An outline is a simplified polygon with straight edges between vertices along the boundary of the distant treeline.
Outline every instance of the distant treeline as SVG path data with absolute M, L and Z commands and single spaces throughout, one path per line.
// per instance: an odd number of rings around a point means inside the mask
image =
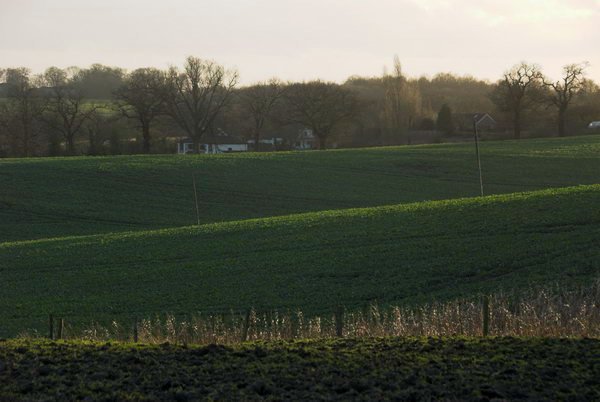
M 403 74 L 399 60 L 395 58 L 391 71 L 386 71 L 379 77 L 350 77 L 342 84 L 321 81 L 299 82 L 283 82 L 275 78 L 243 87 L 238 86 L 238 72 L 211 61 L 188 56 L 182 68 L 172 67 L 167 70 L 141 68 L 128 72 L 121 68 L 95 64 L 86 69 L 49 67 L 43 74 L 34 75 L 25 67 L 0 69 L 0 157 L 89 154 L 154 153 L 175 152 L 176 139 L 190 137 L 196 151 L 203 141 L 225 133 L 244 142 L 251 141 L 253 151 L 293 149 L 302 130 L 311 129 L 315 146 L 319 148 L 406 144 L 459 139 L 471 134 L 474 123 L 489 113 L 488 123 L 480 127 L 488 138 L 510 138 L 575 135 L 590 132 L 589 122 L 600 120 L 600 87 L 586 76 L 586 63 L 566 65 L 561 76 L 550 79 L 543 74 L 539 66 L 523 62 L 512 67 L 495 83 L 441 72 L 433 77 L 408 78 Z

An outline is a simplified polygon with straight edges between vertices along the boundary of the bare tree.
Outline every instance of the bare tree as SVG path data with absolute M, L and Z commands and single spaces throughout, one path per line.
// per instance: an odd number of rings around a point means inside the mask
M 407 118 L 406 119 L 407 127 L 410 131 L 416 124 L 418 118 L 423 115 L 423 102 L 420 89 L 417 82 L 413 81 L 408 81 L 406 87 L 405 93 L 404 100 L 406 111 Z M 410 136 L 407 135 L 407 140 L 410 145 Z
M 167 114 L 190 136 L 194 144 L 194 148 L 197 150 L 201 137 L 212 125 L 216 117 L 231 99 L 233 90 L 238 81 L 238 73 L 233 70 L 227 70 L 222 66 L 214 62 L 204 60 L 191 56 L 186 59 L 183 72 L 174 67 L 170 68 L 167 75 L 167 89 L 164 99 Z
M 574 97 L 581 92 L 584 87 L 585 81 L 585 70 L 588 65 L 587 61 L 582 63 L 571 64 L 563 67 L 563 76 L 560 80 L 553 82 L 544 79 L 544 83 L 550 90 L 549 103 L 557 108 L 558 114 L 558 132 L 560 137 L 564 137 L 567 134 L 565 129 L 566 125 L 567 111 L 572 102 Z
M 69 77 L 67 71 L 54 67 L 50 67 L 44 72 L 43 77 L 45 84 L 48 86 L 47 105 L 44 121 L 50 128 L 61 135 L 66 143 L 66 150 L 68 155 L 75 155 L 75 139 L 82 131 L 84 124 L 96 111 L 100 106 L 86 102 L 83 91 L 78 85 L 78 74 Z
M 264 127 L 271 116 L 275 105 L 281 100 L 285 92 L 286 88 L 278 79 L 273 78 L 267 82 L 260 82 L 248 87 L 241 89 L 239 94 L 240 102 L 244 110 L 251 116 L 252 124 L 252 135 L 254 139 L 255 147 L 255 151 L 260 151 L 260 137 Z
M 154 68 L 141 68 L 133 71 L 125 77 L 123 85 L 114 92 L 114 96 L 116 100 L 115 105 L 120 114 L 126 118 L 134 120 L 138 123 L 142 132 L 143 142 L 143 153 L 149 153 L 151 146 L 151 123 L 159 116 L 165 113 L 164 101 L 165 102 L 164 92 L 166 89 L 166 75 L 161 71 Z
M 15 148 L 20 148 L 20 152 L 12 151 L 26 157 L 33 155 L 33 150 L 34 140 L 40 132 L 37 130 L 38 120 L 44 109 L 44 104 L 40 96 L 39 86 L 38 80 L 31 77 L 30 69 L 22 68 L 8 68 L 4 72 L 7 89 L 7 102 L 2 104 L 2 115 L 3 125 L 6 132 L 10 133 Z
M 406 127 L 407 126 L 404 105 L 403 96 L 406 85 L 406 79 L 403 75 L 401 65 L 398 56 L 395 55 L 392 75 L 384 71 L 383 80 L 382 80 L 384 91 L 383 110 L 383 114 L 388 140 L 392 140 L 399 135 L 404 143 L 408 142 L 407 138 Z
M 600 115 L 600 86 L 590 79 L 585 79 L 582 85 L 582 89 L 581 93 L 577 98 L 577 102 L 572 105 L 570 115 L 575 117 L 580 125 L 587 125 L 590 121 L 597 120 Z
M 504 73 L 503 77 L 491 92 L 490 97 L 500 110 L 511 113 L 513 125 L 513 134 L 515 139 L 521 139 L 521 121 L 523 113 L 535 104 L 535 89 L 539 87 L 542 82 L 543 75 L 538 65 L 522 62 L 514 66 L 508 71 Z
M 384 126 L 387 133 L 388 141 L 406 144 L 410 144 L 409 129 L 414 126 L 418 116 L 422 114 L 422 103 L 421 92 L 417 82 L 411 82 L 403 75 L 400 61 L 397 55 L 394 57 L 393 70 L 391 74 L 384 71 L 382 81 L 384 93 L 383 102 L 383 113 Z
M 312 130 L 314 134 L 319 140 L 319 149 L 326 149 L 328 140 L 332 133 L 343 123 L 356 115 L 358 106 L 354 93 L 334 83 L 318 81 L 292 84 L 286 92 L 285 98 L 290 107 L 288 121 L 302 125 Z
M 104 142 L 109 141 L 114 148 L 118 148 L 118 144 L 112 144 L 112 143 L 118 136 L 118 129 L 122 122 L 121 115 L 114 113 L 114 109 L 107 107 L 97 109 L 90 115 L 84 125 L 83 130 L 87 135 L 88 139 L 88 146 L 87 155 L 100 155 L 106 153 Z

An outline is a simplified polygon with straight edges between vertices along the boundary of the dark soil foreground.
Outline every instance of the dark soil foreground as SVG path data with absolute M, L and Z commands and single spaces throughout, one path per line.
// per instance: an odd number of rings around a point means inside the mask
M 228 400 L 281 399 L 308 400 L 386 400 L 576 400 L 587 401 L 600 400 L 600 340 L 584 339 L 523 339 L 510 337 L 485 339 L 475 338 L 392 338 L 313 340 L 289 342 L 251 343 L 232 346 L 138 345 L 127 344 L 58 342 L 38 340 L 5 340 L 0 342 L 0 400 L 175 400 L 179 401 L 205 399 Z

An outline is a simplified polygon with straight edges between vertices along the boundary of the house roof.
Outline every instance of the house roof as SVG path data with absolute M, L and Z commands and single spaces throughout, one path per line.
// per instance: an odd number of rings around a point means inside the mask
M 457 115 L 465 121 L 471 121 L 469 122 L 475 121 L 478 123 L 487 117 L 493 121 L 493 122 L 497 122 L 492 118 L 492 116 L 487 113 L 465 113 Z

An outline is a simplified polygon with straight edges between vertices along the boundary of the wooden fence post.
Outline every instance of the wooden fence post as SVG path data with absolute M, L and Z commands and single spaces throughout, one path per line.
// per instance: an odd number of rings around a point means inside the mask
M 249 308 L 246 312 L 244 325 L 243 326 L 242 333 L 241 342 L 246 342 L 248 338 L 248 335 L 251 317 L 251 311 Z
M 197 225 L 200 225 L 200 220 L 199 209 L 197 192 L 196 187 L 196 183 L 195 176 L 192 172 L 193 189 L 195 202 L 196 212 L 197 221 Z
M 53 314 L 49 314 L 49 339 L 54 340 L 54 319 Z
M 291 312 L 290 314 L 291 328 L 291 339 L 295 339 L 299 337 L 300 328 L 299 316 L 298 318 L 297 312 Z
M 61 340 L 63 336 L 64 324 L 64 320 L 62 317 L 59 321 L 58 330 L 57 339 Z
M 138 328 L 137 319 L 134 319 L 133 328 L 133 339 L 134 343 L 138 343 Z
M 380 313 L 379 306 L 377 300 L 375 300 L 375 301 L 371 303 L 370 309 L 371 321 L 373 328 L 374 329 L 378 328 L 380 324 Z
M 265 330 L 267 334 L 267 339 L 271 340 L 273 333 L 273 318 L 272 310 L 268 310 L 265 314 Z
M 489 333 L 489 321 L 490 317 L 489 302 L 489 298 L 487 295 L 483 297 L 482 310 L 482 316 L 483 325 L 482 332 L 484 337 L 487 337 Z
M 335 316 L 336 337 L 343 337 L 344 319 L 344 311 L 343 307 L 339 306 L 336 311 Z

